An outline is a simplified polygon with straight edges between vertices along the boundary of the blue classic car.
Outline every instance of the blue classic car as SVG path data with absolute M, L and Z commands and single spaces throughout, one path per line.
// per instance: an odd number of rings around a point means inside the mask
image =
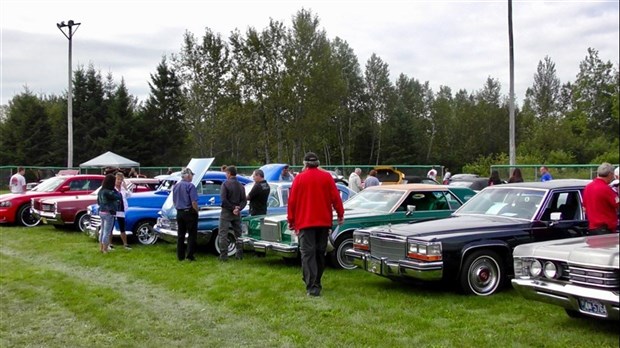
M 157 220 L 158 213 L 169 196 L 174 182 L 180 180 L 180 175 L 176 174 L 168 177 L 156 192 L 138 193 L 128 198 L 128 208 L 125 213 L 127 235 L 133 235 L 138 242 L 145 245 L 154 244 L 157 240 L 157 234 L 152 230 Z M 221 185 L 226 179 L 226 173 L 219 171 L 207 171 L 214 159 L 208 158 L 206 159 L 192 159 L 188 165 L 196 175 L 193 180 L 198 189 L 198 203 L 201 208 L 216 207 L 221 203 L 219 193 Z M 92 236 L 96 238 L 100 224 L 97 205 L 89 205 L 90 225 L 87 231 Z M 245 176 L 238 176 L 239 181 L 245 184 L 253 181 Z M 120 232 L 116 224 L 112 236 L 119 236 Z
M 270 188 L 270 194 L 268 200 L 268 208 L 267 215 L 285 213 L 288 201 L 289 193 L 292 182 L 288 182 L 278 181 L 285 164 L 269 164 L 260 168 L 265 174 L 265 179 L 269 182 Z M 217 233 L 219 226 L 220 207 L 209 207 L 199 210 L 198 227 L 198 233 L 197 244 L 209 246 L 218 256 L 220 252 Z M 177 232 L 176 211 L 173 206 L 171 198 L 169 198 L 162 207 L 159 218 L 154 228 L 155 233 L 163 240 L 172 243 L 176 243 L 177 239 Z M 231 230 L 228 235 L 229 241 L 229 247 L 228 252 L 229 256 L 234 256 L 236 252 L 236 237 Z M 344 201 L 355 193 L 343 185 L 338 184 L 337 186 Z M 243 218 L 249 215 L 249 206 L 247 206 L 241 212 Z M 251 190 L 253 183 L 246 184 L 246 195 Z

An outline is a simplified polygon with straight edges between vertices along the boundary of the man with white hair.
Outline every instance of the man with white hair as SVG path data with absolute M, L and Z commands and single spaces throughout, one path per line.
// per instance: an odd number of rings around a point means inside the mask
M 349 188 L 356 193 L 360 192 L 363 188 L 360 176 L 361 172 L 361 168 L 355 168 L 354 172 L 351 173 L 349 179 Z
M 190 168 L 186 168 L 181 171 L 182 179 L 173 186 L 173 199 L 174 205 L 177 211 L 177 222 L 178 226 L 177 239 L 177 257 L 179 261 L 187 260 L 191 261 L 195 260 L 194 254 L 196 249 L 197 235 L 198 209 L 198 196 L 196 187 L 192 182 L 194 174 Z M 185 236 L 186 232 L 188 235 L 187 256 L 185 252 Z
M 612 165 L 608 163 L 602 163 L 597 170 L 597 177 L 589 184 L 585 188 L 583 196 L 583 202 L 588 222 L 589 235 L 605 234 L 617 232 L 619 199 L 618 195 L 611 189 L 609 185 L 614 179 L 614 169 Z

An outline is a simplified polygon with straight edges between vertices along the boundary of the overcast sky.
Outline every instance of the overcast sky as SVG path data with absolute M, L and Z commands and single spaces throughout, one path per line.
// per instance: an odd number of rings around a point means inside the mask
M 320 20 L 320 24 L 330 39 L 338 37 L 348 42 L 357 56 L 362 70 L 373 52 L 389 65 L 393 82 L 401 73 L 422 82 L 428 81 L 436 93 L 441 85 L 449 86 L 455 94 L 460 88 L 472 92 L 482 89 L 487 77 L 499 79 L 504 96 L 509 94 L 508 1 L 413 1 L 316 0 L 244 1 L 182 0 L 174 1 L 152 0 L 62 1 L 0 0 L 1 44 L 1 104 L 5 104 L 26 86 L 36 94 L 62 94 L 66 92 L 68 81 L 68 39 L 56 28 L 56 23 L 71 20 L 82 23 L 73 37 L 73 69 L 91 64 L 105 76 L 110 71 L 117 83 L 123 78 L 131 94 L 143 101 L 148 94 L 148 83 L 162 57 L 179 52 L 183 34 L 187 30 L 201 38 L 207 27 L 227 38 L 236 27 L 244 33 L 249 26 L 261 30 L 268 26 L 270 18 L 280 21 L 290 28 L 292 17 L 302 8 L 312 11 Z M 523 99 L 527 88 L 531 86 L 538 62 L 549 56 L 556 65 L 557 74 L 562 83 L 574 81 L 581 61 L 586 57 L 588 46 L 598 50 L 600 58 L 619 66 L 619 0 L 593 1 L 523 1 L 513 0 L 513 15 L 515 70 L 515 93 L 518 102 Z

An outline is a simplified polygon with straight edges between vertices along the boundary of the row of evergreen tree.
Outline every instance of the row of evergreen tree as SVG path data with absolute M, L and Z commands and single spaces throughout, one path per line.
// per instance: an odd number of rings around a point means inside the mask
M 180 52 L 163 58 L 150 78 L 150 94 L 143 103 L 130 94 L 123 80 L 117 83 L 110 72 L 105 78 L 92 66 L 76 68 L 73 78 L 74 163 L 81 163 L 106 151 L 112 151 L 138 161 L 144 166 L 182 166 L 192 157 L 215 157 L 217 162 L 251 165 L 274 162 L 300 163 L 306 150 L 316 151 L 326 165 L 373 164 L 442 164 L 456 171 L 471 163 L 506 163 L 509 143 L 508 97 L 502 93 L 498 80 L 490 77 L 478 91 L 459 90 L 455 93 L 446 85 L 432 91 L 428 84 L 402 74 L 392 83 L 388 64 L 374 53 L 367 61 L 363 73 L 356 56 L 347 42 L 339 38 L 330 39 L 319 27 L 319 18 L 310 11 L 301 10 L 294 16 L 290 27 L 273 20 L 261 31 L 250 27 L 244 34 L 237 30 L 226 39 L 207 28 L 201 38 L 186 31 Z M 598 50 L 589 48 L 573 82 L 562 83 L 557 76 L 554 62 L 548 56 L 539 62 L 532 87 L 528 88 L 522 106 L 516 109 L 517 163 L 619 163 L 618 146 L 619 124 L 618 99 L 620 82 L 618 67 L 599 58 Z M 11 164 L 62 166 L 67 163 L 67 96 L 35 95 L 26 89 L 4 105 L 0 119 L 0 163 Z

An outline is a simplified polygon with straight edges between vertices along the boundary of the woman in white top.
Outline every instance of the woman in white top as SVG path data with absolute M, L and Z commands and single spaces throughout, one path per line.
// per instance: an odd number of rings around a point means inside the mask
M 119 227 L 122 242 L 125 248 L 129 250 L 132 248 L 128 245 L 125 227 L 125 211 L 127 210 L 128 206 L 127 198 L 131 196 L 132 192 L 128 189 L 126 184 L 124 180 L 124 176 L 122 172 L 117 172 L 116 175 L 115 189 L 121 193 L 122 199 L 119 208 L 116 212 L 116 217 Z

